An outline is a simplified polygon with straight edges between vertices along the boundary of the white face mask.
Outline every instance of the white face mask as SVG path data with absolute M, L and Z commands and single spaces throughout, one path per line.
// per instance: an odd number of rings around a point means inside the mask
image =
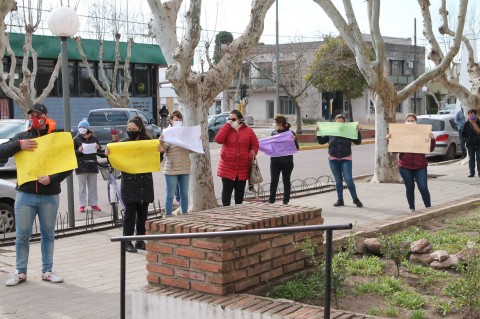
M 85 128 L 80 128 L 78 129 L 79 133 L 83 135 L 87 133 L 87 129 Z
M 277 130 L 277 124 L 275 123 L 273 123 L 272 126 L 274 130 Z
M 405 124 L 416 124 L 416 122 L 405 122 Z
M 233 122 L 232 121 L 231 125 L 234 129 L 235 128 L 239 125 L 239 121 L 238 120 Z
M 173 127 L 178 127 L 183 125 L 183 121 L 173 121 L 172 124 Z

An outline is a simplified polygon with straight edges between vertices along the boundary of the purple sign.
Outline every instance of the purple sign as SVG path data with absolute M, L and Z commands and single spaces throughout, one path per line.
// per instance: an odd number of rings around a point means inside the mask
M 289 131 L 286 132 L 280 133 L 276 135 L 259 140 L 260 150 L 266 154 L 267 156 L 271 156 L 276 157 L 290 155 L 298 152 L 295 145 L 293 133 Z

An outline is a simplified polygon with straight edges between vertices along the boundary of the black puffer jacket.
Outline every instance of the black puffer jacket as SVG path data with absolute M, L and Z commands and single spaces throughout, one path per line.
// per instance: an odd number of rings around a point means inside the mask
M 472 126 L 468 120 L 465 124 L 461 133 L 463 136 L 465 140 L 466 147 L 473 148 L 479 148 L 480 146 L 480 137 Z M 480 127 L 480 120 L 477 119 L 476 121 L 476 125 Z
M 125 204 L 134 203 L 150 203 L 154 201 L 154 193 L 153 178 L 152 173 L 129 174 L 129 173 L 122 172 L 121 177 L 121 193 L 122 199 Z M 127 138 L 121 140 L 120 142 L 134 141 L 127 137 Z
M 15 188 L 19 191 L 27 193 L 33 193 L 45 195 L 52 195 L 59 194 L 61 191 L 60 183 L 73 172 L 71 170 L 50 175 L 50 185 L 44 185 L 35 181 L 27 182 Z M 25 132 L 18 133 L 7 142 L 0 145 L 0 157 L 10 157 L 20 151 L 21 151 L 20 140 L 26 139 L 30 139 L 45 135 L 53 132 L 49 132 L 48 125 L 46 130 L 34 130 L 32 129 Z M 33 162 L 35 159 L 31 158 Z
M 77 134 L 77 136 L 73 139 L 75 152 L 77 159 L 78 168 L 75 170 L 76 174 L 89 173 L 98 173 L 98 165 L 94 163 L 90 162 L 84 162 L 87 161 L 97 161 L 97 157 L 96 153 L 89 154 L 85 154 L 79 151 L 79 147 L 83 144 L 92 144 L 96 143 L 100 146 L 98 138 L 92 134 L 88 140 L 81 134 Z
M 362 140 L 362 135 L 358 131 L 358 139 L 350 139 L 342 137 L 332 136 L 317 136 L 317 143 L 322 144 L 329 143 L 328 151 L 330 156 L 337 158 L 344 158 L 349 156 L 352 154 L 351 147 L 352 142 L 357 145 L 361 144 Z

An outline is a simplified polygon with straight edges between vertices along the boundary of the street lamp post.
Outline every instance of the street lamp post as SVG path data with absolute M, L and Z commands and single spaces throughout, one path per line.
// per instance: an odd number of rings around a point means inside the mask
M 62 83 L 62 87 L 64 107 L 64 132 L 70 132 L 71 127 L 70 110 L 70 95 L 69 86 L 68 63 L 67 38 L 71 37 L 78 31 L 80 24 L 79 19 L 75 11 L 67 7 L 58 7 L 50 12 L 47 21 L 50 31 L 56 36 L 60 37 L 61 41 L 61 51 Z M 71 174 L 67 179 L 68 216 L 68 221 L 69 227 L 74 228 L 75 226 L 74 200 L 73 193 L 73 177 Z

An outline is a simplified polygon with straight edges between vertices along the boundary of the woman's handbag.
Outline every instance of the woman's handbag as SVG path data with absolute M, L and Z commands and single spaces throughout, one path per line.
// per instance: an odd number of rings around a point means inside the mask
M 249 183 L 252 184 L 258 184 L 262 182 L 263 180 L 261 173 L 256 157 L 254 155 L 254 157 L 250 165 L 250 170 Z

